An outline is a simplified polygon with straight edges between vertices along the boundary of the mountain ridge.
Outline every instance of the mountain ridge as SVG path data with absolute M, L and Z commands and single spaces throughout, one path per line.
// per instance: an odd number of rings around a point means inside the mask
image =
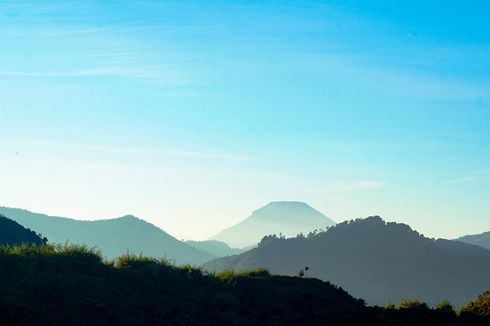
M 46 238 L 32 230 L 25 227 L 15 221 L 8 218 L 0 214 L 0 245 L 7 245 L 12 246 L 25 244 L 32 245 L 38 245 L 47 243 L 47 238 Z
M 317 229 L 322 229 L 335 224 L 335 222 L 320 212 L 304 202 L 294 201 L 274 201 L 258 209 L 254 210 L 250 216 L 235 225 L 229 227 L 209 238 L 209 240 L 216 240 L 224 242 L 233 247 L 241 248 L 255 245 L 265 236 L 271 234 L 280 234 L 291 237 L 295 236 L 299 233 L 307 233 Z
M 426 238 L 405 224 L 391 222 L 387 223 L 378 216 L 362 219 L 358 219 L 338 224 L 323 232 L 287 239 L 283 237 L 271 236 L 264 237 L 257 247 L 239 255 L 217 259 L 207 263 L 204 267 L 211 271 L 221 271 L 227 269 L 245 270 L 261 267 L 267 268 L 273 273 L 281 275 L 297 275 L 300 270 L 307 266 L 309 276 L 329 281 L 342 287 L 354 296 L 363 298 L 370 304 L 384 305 L 391 302 L 398 302 L 407 298 L 418 298 L 433 305 L 447 298 L 454 304 L 460 305 L 490 288 L 490 251 L 482 248 L 459 242 L 441 239 L 436 240 Z
M 247 250 L 247 249 L 232 248 L 225 243 L 217 240 L 205 240 L 201 241 L 191 240 L 186 240 L 185 243 L 189 245 L 199 249 L 212 255 L 216 257 L 223 257 L 241 253 Z
M 215 257 L 198 249 L 183 243 L 160 228 L 145 220 L 132 215 L 125 215 L 118 218 L 90 220 L 78 220 L 66 217 L 52 216 L 40 213 L 36 213 L 23 209 L 0 207 L 0 213 L 21 224 L 47 236 L 52 243 L 68 243 L 82 244 L 100 249 L 107 258 L 112 259 L 129 251 L 138 254 L 143 254 L 156 257 L 162 257 L 173 260 L 177 263 L 201 264 Z
M 466 235 L 456 239 L 455 240 L 471 244 L 477 245 L 490 250 L 490 231 L 489 231 L 478 234 Z

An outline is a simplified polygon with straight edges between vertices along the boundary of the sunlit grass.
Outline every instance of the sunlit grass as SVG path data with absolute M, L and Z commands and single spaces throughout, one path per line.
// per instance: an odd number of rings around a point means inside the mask
M 264 268 L 258 268 L 254 270 L 244 271 L 236 271 L 232 269 L 228 269 L 216 274 L 215 275 L 216 278 L 222 281 L 229 281 L 233 279 L 235 279 L 239 277 L 266 277 L 271 276 L 271 275 L 268 269 Z

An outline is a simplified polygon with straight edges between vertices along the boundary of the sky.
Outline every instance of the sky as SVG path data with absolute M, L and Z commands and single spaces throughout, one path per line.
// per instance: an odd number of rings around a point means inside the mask
M 129 213 L 145 219 L 180 239 L 205 239 L 247 217 L 252 211 L 274 200 L 303 200 L 337 221 L 379 214 L 387 220 L 407 223 L 426 236 L 451 238 L 490 230 L 490 2 L 486 1 L 132 1 L 0 1 L 0 205 L 83 219 L 115 218 Z

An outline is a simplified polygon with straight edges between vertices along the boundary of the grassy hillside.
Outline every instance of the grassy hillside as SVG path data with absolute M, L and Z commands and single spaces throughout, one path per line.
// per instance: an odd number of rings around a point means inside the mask
M 9 245 L 32 244 L 42 244 L 47 242 L 47 239 L 39 235 L 35 232 L 25 228 L 21 225 L 14 221 L 9 219 L 4 216 L 0 215 L 0 245 Z
M 258 247 L 242 254 L 215 260 L 205 265 L 206 269 L 217 271 L 228 269 L 247 270 L 262 266 L 266 267 L 274 273 L 284 275 L 296 275 L 303 267 L 308 266 L 310 276 L 330 281 L 341 286 L 355 296 L 364 298 L 368 303 L 382 305 L 392 302 L 398 303 L 407 298 L 417 298 L 434 305 L 446 298 L 456 305 L 460 306 L 490 288 L 490 251 L 480 247 L 449 240 L 435 240 L 426 238 L 404 224 L 386 223 L 379 217 L 372 217 L 338 224 L 324 232 L 289 239 L 273 236 L 265 237 Z
M 154 225 L 136 217 L 129 215 L 118 218 L 92 221 L 84 221 L 61 217 L 50 216 L 19 209 L 0 207 L 0 213 L 21 224 L 43 234 L 53 243 L 65 243 L 82 244 L 99 249 L 106 258 L 114 258 L 128 252 L 157 257 L 165 257 L 179 263 L 201 264 L 215 257 L 194 247 L 188 245 L 178 240 Z
M 245 273 L 226 272 L 215 275 L 208 275 L 197 269 L 186 266 L 176 267 L 162 260 L 125 255 L 111 262 L 104 262 L 99 253 L 79 246 L 43 246 L 0 247 L 0 325 L 159 325 L 163 324 L 194 325 L 222 324 L 229 325 L 297 325 L 302 324 L 325 325 L 441 325 L 445 324 L 462 325 L 471 318 L 474 325 L 483 324 L 483 319 L 468 309 L 465 319 L 456 316 L 452 310 L 432 310 L 421 304 L 409 304 L 399 309 L 367 308 L 362 301 L 355 299 L 343 290 L 326 282 L 307 278 L 272 276 L 264 269 Z

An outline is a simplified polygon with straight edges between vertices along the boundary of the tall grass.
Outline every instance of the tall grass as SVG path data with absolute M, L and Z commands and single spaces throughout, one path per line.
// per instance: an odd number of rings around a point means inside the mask
M 228 281 L 241 277 L 256 277 L 254 278 L 262 277 L 266 277 L 271 276 L 271 275 L 268 269 L 261 267 L 258 268 L 254 270 L 244 271 L 238 271 L 231 269 L 223 270 L 225 271 L 215 274 L 216 278 L 222 281 Z

